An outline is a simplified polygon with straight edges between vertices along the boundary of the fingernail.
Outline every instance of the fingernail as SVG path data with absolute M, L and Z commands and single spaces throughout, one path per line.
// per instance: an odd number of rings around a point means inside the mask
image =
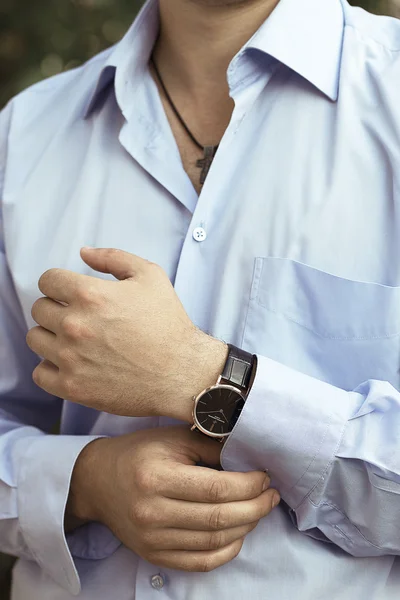
M 267 476 L 264 482 L 262 490 L 265 491 L 269 488 L 270 484 L 270 478 L 271 477 Z
M 274 508 L 279 504 L 281 499 L 279 494 L 277 493 L 275 493 L 273 497 L 272 506 Z
M 84 246 L 83 245 L 82 250 L 90 250 L 95 249 L 91 246 Z

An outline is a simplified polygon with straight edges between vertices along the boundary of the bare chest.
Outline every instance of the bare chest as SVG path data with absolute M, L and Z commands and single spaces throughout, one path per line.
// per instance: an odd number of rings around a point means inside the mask
M 169 107 L 165 107 L 167 115 L 169 119 L 172 131 L 174 135 L 180 154 L 183 167 L 191 181 L 198 194 L 200 194 L 202 187 L 200 181 L 203 167 L 198 164 L 204 157 L 204 153 L 200 148 L 196 147 L 176 120 Z
M 222 138 L 230 120 L 233 108 L 232 102 L 230 98 L 221 102 L 217 102 L 212 106 L 208 106 L 206 111 L 197 111 L 183 102 L 179 103 L 183 106 L 180 116 L 199 144 L 196 144 L 182 123 L 165 94 L 156 75 L 155 80 L 158 87 L 163 107 L 179 150 L 183 167 L 198 194 L 200 194 L 205 178 L 213 161 L 214 153 L 211 148 L 216 148 Z

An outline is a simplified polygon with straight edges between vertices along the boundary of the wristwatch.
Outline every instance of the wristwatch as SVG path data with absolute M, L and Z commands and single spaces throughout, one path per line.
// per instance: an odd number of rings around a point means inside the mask
M 222 442 L 230 435 L 242 411 L 254 379 L 257 366 L 257 357 L 235 346 L 228 344 L 229 352 L 225 366 L 215 385 L 204 390 L 198 395 L 193 398 L 194 403 L 193 410 L 193 422 L 192 431 L 198 431 L 210 437 Z

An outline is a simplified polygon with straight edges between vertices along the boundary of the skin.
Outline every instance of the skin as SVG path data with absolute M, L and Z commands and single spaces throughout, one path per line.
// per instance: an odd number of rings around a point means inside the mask
M 44 359 L 32 374 L 35 383 L 51 394 L 106 412 L 128 416 L 167 416 L 191 423 L 192 396 L 215 383 L 228 357 L 226 344 L 202 332 L 191 322 L 165 272 L 158 266 L 142 258 L 114 249 L 81 249 L 82 259 L 97 272 L 113 274 L 117 281 L 107 281 L 58 269 L 45 272 L 38 283 L 43 296 L 33 305 L 32 314 L 38 325 L 27 334 L 29 348 Z M 96 440 L 84 448 L 75 465 L 66 515 L 66 528 L 71 529 L 87 521 L 100 521 L 107 525 L 125 545 L 155 565 L 190 571 L 210 571 L 232 560 L 240 551 L 245 537 L 279 501 L 276 491 L 268 489 L 269 481 L 264 472 L 244 473 L 225 473 L 219 469 L 221 445 L 203 436 L 178 428 L 160 428 L 117 438 Z M 220 1 L 216 0 L 160 0 L 161 32 L 154 54 L 166 86 L 193 133 L 205 144 L 218 144 L 229 122 L 234 108 L 227 84 L 226 73 L 230 61 L 274 9 L 279 0 Z M 189 140 L 161 93 L 164 107 L 181 154 L 183 166 L 197 191 L 201 192 L 195 161 L 203 155 Z M 218 468 L 196 467 L 199 462 Z
M 113 274 L 119 281 L 108 281 L 59 269 L 53 269 L 43 274 L 39 281 L 39 287 L 44 296 L 35 302 L 32 308 L 32 316 L 39 325 L 28 332 L 27 341 L 30 348 L 45 359 L 32 373 L 36 384 L 52 394 L 98 410 L 125 416 L 167 416 L 187 422 L 191 421 L 192 397 L 203 389 L 215 383 L 227 357 L 227 344 L 207 335 L 194 326 L 184 309 L 165 271 L 157 265 L 139 257 L 122 251 L 109 249 L 86 249 L 81 251 L 84 261 L 98 271 Z
M 178 110 L 197 140 L 204 145 L 218 145 L 231 119 L 234 108 L 234 101 L 230 98 L 226 74 L 229 64 L 233 58 L 257 30 L 278 4 L 278 0 L 226 0 L 160 0 L 161 24 L 161 34 L 154 50 L 154 56 L 164 82 Z M 203 152 L 192 143 L 172 110 L 159 85 L 155 76 L 163 105 L 178 146 L 184 168 L 197 192 L 201 193 L 201 186 L 199 182 L 199 169 L 195 166 L 197 160 L 203 157 Z
M 82 521 L 99 521 L 108 526 L 125 545 L 146 560 L 158 566 L 189 571 L 210 571 L 232 560 L 240 551 L 245 536 L 255 528 L 260 519 L 269 514 L 273 507 L 274 491 L 268 489 L 269 480 L 264 472 L 230 473 L 197 466 L 197 462 L 218 465 L 220 449 L 218 444 L 200 435 L 194 435 L 185 427 L 169 427 L 142 431 L 118 438 L 97 440 L 85 448 L 77 465 L 72 482 L 68 512 Z

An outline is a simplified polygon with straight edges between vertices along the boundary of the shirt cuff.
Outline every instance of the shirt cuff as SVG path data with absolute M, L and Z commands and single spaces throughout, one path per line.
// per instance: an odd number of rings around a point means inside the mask
M 66 539 L 64 528 L 64 516 L 69 493 L 71 477 L 76 460 L 85 446 L 100 436 L 46 436 L 26 438 L 17 442 L 14 455 L 18 466 L 18 507 L 20 528 L 25 542 L 35 560 L 47 575 L 72 595 L 78 595 L 81 590 L 80 580 Z
M 236 471 L 267 470 L 271 478 L 271 486 L 277 488 L 284 501 L 293 509 L 297 508 L 327 472 L 339 446 L 349 418 L 355 413 L 363 400 L 361 395 L 346 391 L 301 373 L 263 356 L 258 356 L 257 374 L 241 415 L 222 452 L 221 463 L 225 470 Z
M 73 558 L 93 560 L 101 560 L 110 556 L 121 546 L 121 542 L 116 538 L 109 528 L 101 523 L 95 522 L 90 522 L 68 533 L 66 537 L 69 548 Z

